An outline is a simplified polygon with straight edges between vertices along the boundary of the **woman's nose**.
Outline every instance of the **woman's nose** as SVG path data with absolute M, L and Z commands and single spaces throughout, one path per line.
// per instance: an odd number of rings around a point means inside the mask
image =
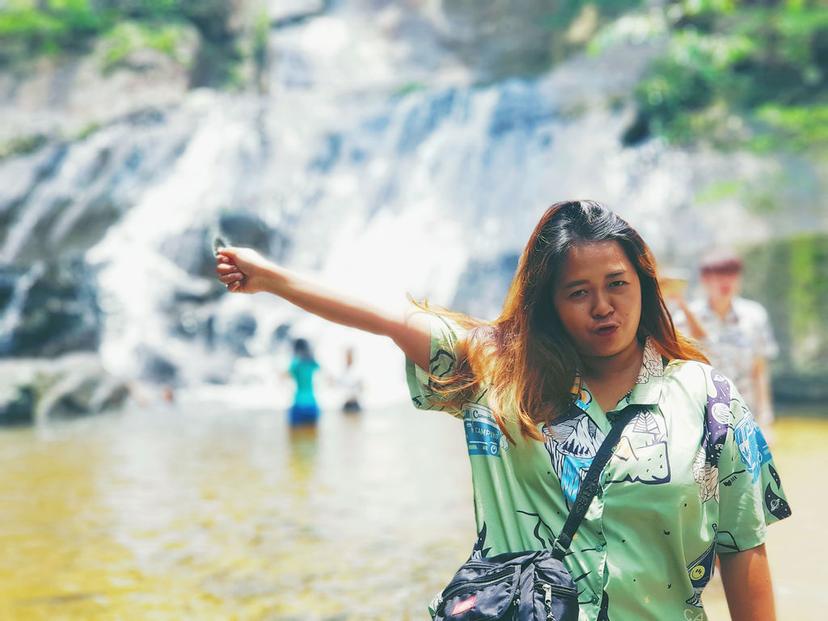
M 593 305 L 592 313 L 595 318 L 602 318 L 611 314 L 614 310 L 608 299 L 602 295 L 597 295 L 594 306 Z

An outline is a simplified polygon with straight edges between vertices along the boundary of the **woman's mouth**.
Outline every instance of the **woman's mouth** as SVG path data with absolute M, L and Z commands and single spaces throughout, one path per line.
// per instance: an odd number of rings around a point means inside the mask
M 599 336 L 610 336 L 616 333 L 619 328 L 619 324 L 609 324 L 611 325 L 602 326 L 592 331 Z

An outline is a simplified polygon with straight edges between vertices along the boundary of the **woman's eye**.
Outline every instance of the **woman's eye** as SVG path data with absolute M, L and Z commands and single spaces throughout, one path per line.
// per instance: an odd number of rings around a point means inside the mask
M 626 281 L 620 280 L 616 280 L 618 281 L 614 281 L 609 285 L 612 287 L 619 287 L 628 284 Z
M 587 294 L 586 290 L 581 289 L 573 292 L 569 295 L 570 300 L 571 299 L 576 299 L 582 297 Z

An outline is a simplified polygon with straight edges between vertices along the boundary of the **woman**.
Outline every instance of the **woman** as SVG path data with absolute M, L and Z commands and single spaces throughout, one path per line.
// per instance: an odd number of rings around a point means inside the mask
M 710 579 L 717 555 L 733 620 L 767 621 L 776 618 L 764 542 L 766 525 L 791 514 L 765 441 L 732 383 L 710 367 L 696 348 L 675 331 L 657 284 L 654 257 L 637 232 L 615 214 L 591 200 L 553 204 L 543 215 L 525 247 L 501 315 L 491 323 L 419 304 L 419 311 L 400 317 L 336 292 L 267 261 L 249 249 L 223 249 L 216 271 L 232 292 L 269 291 L 329 320 L 392 338 L 407 356 L 407 382 L 416 408 L 441 409 L 463 420 L 472 469 L 478 538 L 474 553 L 484 556 L 549 547 L 562 526 L 585 473 L 617 412 L 631 405 L 641 410 L 630 422 L 602 474 L 601 486 L 564 562 L 578 585 L 581 620 L 703 620 L 700 593 Z
M 311 351 L 309 343 L 306 339 L 299 338 L 294 341 L 294 353 L 287 373 L 293 378 L 296 388 L 293 404 L 289 410 L 289 425 L 294 426 L 315 425 L 319 416 L 319 408 L 316 401 L 313 384 L 313 376 L 320 368 Z

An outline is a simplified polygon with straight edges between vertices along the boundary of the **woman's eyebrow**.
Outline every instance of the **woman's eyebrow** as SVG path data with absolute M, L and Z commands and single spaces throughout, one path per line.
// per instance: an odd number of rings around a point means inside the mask
M 589 280 L 585 279 L 581 279 L 572 281 L 564 285 L 565 289 L 586 284 L 589 284 Z M 627 269 L 623 269 L 609 273 L 605 277 L 605 279 L 615 278 L 623 275 L 627 273 Z

